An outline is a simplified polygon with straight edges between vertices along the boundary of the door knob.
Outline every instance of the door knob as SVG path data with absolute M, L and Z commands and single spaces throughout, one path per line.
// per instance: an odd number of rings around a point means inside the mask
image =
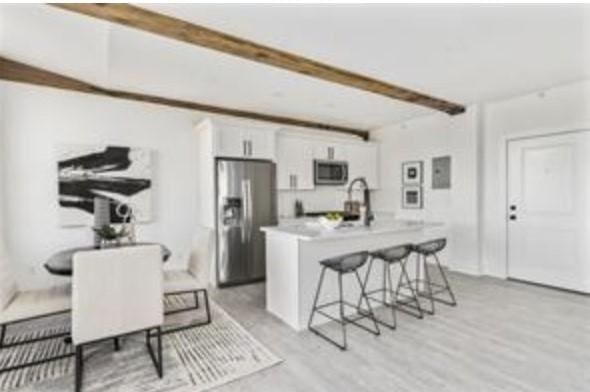
M 509 218 L 511 220 L 517 220 L 517 216 L 515 215 L 510 215 Z

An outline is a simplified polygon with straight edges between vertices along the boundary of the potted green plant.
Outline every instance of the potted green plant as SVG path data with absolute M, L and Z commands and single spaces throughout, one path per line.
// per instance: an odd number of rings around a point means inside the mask
M 127 233 L 124 228 L 117 230 L 114 226 L 110 225 L 104 225 L 98 228 L 93 228 L 94 232 L 100 237 L 101 241 L 101 247 L 114 243 L 119 246 L 121 238 L 126 237 Z

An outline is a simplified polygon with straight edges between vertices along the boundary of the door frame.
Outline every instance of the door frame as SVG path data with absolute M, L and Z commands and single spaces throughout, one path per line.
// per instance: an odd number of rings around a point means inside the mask
M 509 153 L 509 143 L 520 140 L 533 139 L 544 137 L 549 137 L 586 132 L 590 132 L 590 122 L 579 124 L 575 126 L 564 128 L 547 128 L 521 132 L 517 134 L 509 135 L 503 135 L 503 140 L 500 160 L 501 166 L 499 172 L 501 177 L 500 180 L 501 192 L 504 196 L 503 200 L 501 229 L 503 232 L 501 237 L 503 242 L 503 253 L 504 259 L 503 263 L 498 263 L 502 265 L 502 269 L 501 274 L 503 278 L 510 279 L 508 275 L 509 265 L 509 230 L 508 226 L 509 202 L 509 189 L 508 185 L 509 177 Z

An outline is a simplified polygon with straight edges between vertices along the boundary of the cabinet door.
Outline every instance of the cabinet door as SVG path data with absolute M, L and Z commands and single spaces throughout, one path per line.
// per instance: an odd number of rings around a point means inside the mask
M 224 125 L 215 127 L 214 131 L 215 133 L 215 156 L 220 157 L 244 157 L 247 149 L 243 139 L 242 130 L 238 127 Z
M 215 127 L 216 142 L 215 149 L 215 155 L 218 157 L 229 157 L 273 160 L 275 156 L 274 152 L 275 148 L 275 141 L 274 132 L 270 130 L 250 128 L 222 124 Z
M 347 157 L 347 149 L 345 144 L 340 143 L 336 142 L 332 143 L 328 142 L 314 142 L 315 146 L 313 150 L 313 154 L 315 159 L 326 160 L 345 161 Z
M 314 179 L 314 169 L 313 165 L 314 155 L 314 147 L 312 142 L 302 139 L 297 139 L 295 143 L 297 147 L 296 150 L 299 155 L 297 158 L 296 173 L 296 188 L 300 190 L 311 190 L 315 188 Z
M 255 129 L 248 129 L 243 131 L 243 138 L 247 144 L 247 156 L 251 158 L 260 159 L 269 159 L 271 160 L 275 158 L 275 137 L 274 132 L 269 130 Z
M 312 143 L 302 138 L 287 136 L 280 136 L 277 141 L 277 179 L 278 189 L 283 190 L 294 190 L 292 189 L 306 190 L 314 188 L 313 173 L 314 148 Z
M 277 188 L 280 190 L 286 190 L 293 189 L 294 185 L 293 176 L 294 176 L 293 163 L 296 159 L 291 138 L 283 137 L 279 137 L 277 140 Z

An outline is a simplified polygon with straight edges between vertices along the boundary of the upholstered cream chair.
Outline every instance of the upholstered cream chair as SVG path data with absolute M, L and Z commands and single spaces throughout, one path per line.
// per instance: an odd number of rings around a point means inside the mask
M 159 377 L 163 377 L 161 334 L 163 321 L 162 276 L 162 262 L 161 247 L 157 245 L 115 248 L 75 253 L 73 261 L 72 304 L 72 340 L 75 347 L 76 359 L 76 391 L 81 391 L 84 364 L 83 359 L 83 347 L 88 344 L 138 332 L 145 332 L 148 351 L 156 368 Z M 157 338 L 157 354 L 155 354 L 151 344 L 151 337 Z
M 197 322 L 179 327 L 166 329 L 165 333 L 175 332 L 181 330 L 205 325 L 211 323 L 211 315 L 208 297 L 207 286 L 210 276 L 210 266 L 213 259 L 215 248 L 215 240 L 213 230 L 203 227 L 199 227 L 196 232 L 193 241 L 191 253 L 187 270 L 170 270 L 164 272 L 164 292 L 165 296 L 169 296 L 189 294 L 193 294 L 195 305 L 178 309 L 166 310 L 166 315 L 200 309 L 200 304 L 199 295 L 202 295 L 204 302 L 206 316 L 206 320 L 202 322 Z
M 66 337 L 70 332 L 58 333 L 30 339 L 13 339 L 6 343 L 6 334 L 8 327 L 17 328 L 17 324 L 41 318 L 48 317 L 68 312 L 71 307 L 70 285 L 41 290 L 19 291 L 16 282 L 8 256 L 0 248 L 0 350 L 16 346 L 27 345 L 41 341 Z M 8 365 L 5 363 L 0 369 L 0 373 L 23 368 L 71 356 L 74 353 L 70 353 L 47 358 L 38 358 L 29 362 Z

